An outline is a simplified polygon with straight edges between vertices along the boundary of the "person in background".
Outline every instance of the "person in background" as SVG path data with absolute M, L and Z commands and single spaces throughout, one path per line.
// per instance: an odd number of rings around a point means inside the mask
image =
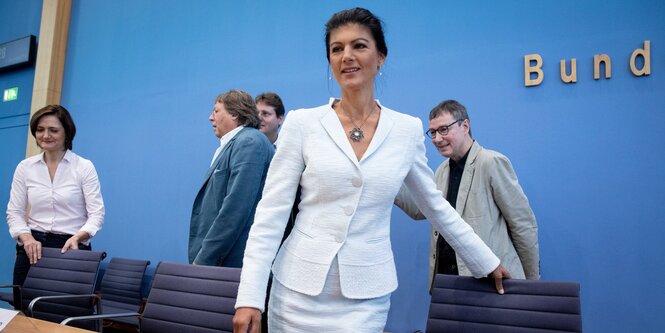
M 213 112 L 209 117 L 215 136 L 220 139 L 220 144 L 215 153 L 203 183 L 195 199 L 191 215 L 188 254 L 190 263 L 200 265 L 235 267 L 242 267 L 242 261 L 249 230 L 254 220 L 254 212 L 260 199 L 269 165 L 274 153 L 274 147 L 258 129 L 260 122 L 254 99 L 244 91 L 231 90 L 215 97 Z
M 276 93 L 268 92 L 257 95 L 255 100 L 261 122 L 259 128 L 260 131 L 266 135 L 272 144 L 275 144 L 278 137 L 278 133 L 279 129 L 282 124 L 285 112 L 285 109 L 281 99 Z
M 391 294 L 397 287 L 397 278 L 390 237 L 390 217 L 394 200 L 402 184 L 406 184 L 431 222 L 463 257 L 476 277 L 492 276 L 499 292 L 503 293 L 502 278 L 510 276 L 499 260 L 447 202 L 436 188 L 426 162 L 422 124 L 419 119 L 391 110 L 374 98 L 374 81 L 385 62 L 388 52 L 380 20 L 367 9 L 357 8 L 335 13 L 326 24 L 325 43 L 330 69 L 341 90 L 341 98 L 331 98 L 327 104 L 314 108 L 291 111 L 285 120 L 266 182 L 263 198 L 259 204 L 246 248 L 234 319 L 234 333 L 258 332 L 265 305 L 266 289 L 271 269 L 274 275 L 268 308 L 269 332 L 382 332 L 387 319 Z M 293 230 L 280 248 L 281 240 L 299 185 L 302 189 L 300 207 Z
M 266 92 L 256 96 L 255 100 L 261 121 L 259 130 L 266 135 L 273 145 L 276 145 L 279 129 L 283 121 L 285 110 L 283 103 L 279 95 L 272 92 Z M 297 192 L 293 207 L 286 227 L 282 238 L 282 242 L 287 238 L 291 231 L 295 222 L 295 217 L 297 216 L 300 193 L 300 187 Z M 261 328 L 261 332 L 268 332 L 267 323 L 267 312 L 262 313 Z M 268 290 L 270 289 L 272 280 L 271 278 L 268 283 Z M 269 298 L 267 296 L 266 301 L 267 306 Z
M 517 177 L 509 159 L 502 154 L 482 147 L 472 137 L 470 121 L 466 108 L 456 100 L 446 100 L 432 109 L 429 116 L 429 130 L 426 132 L 441 155 L 448 158 L 438 168 L 434 176 L 434 181 L 447 200 L 499 258 L 514 278 L 525 279 L 539 279 L 539 252 L 537 223 L 526 196 L 518 182 Z M 434 228 L 431 235 L 430 272 L 430 287 L 435 274 L 471 275 L 472 273 L 450 245 Z M 403 186 L 395 202 L 401 209 L 414 219 L 425 219 L 407 188 Z
M 256 96 L 255 100 L 261 121 L 259 128 L 260 131 L 265 134 L 272 144 L 276 146 L 276 142 L 278 137 L 278 132 L 283 120 L 285 113 L 285 108 L 281 99 L 280 96 L 272 92 L 266 92 Z M 291 214 L 284 233 L 283 239 L 284 241 L 291 231 L 297 214 L 300 194 L 300 187 L 297 192 Z
M 35 112 L 30 121 L 30 130 L 42 152 L 37 155 L 25 159 L 18 164 L 14 174 L 7 211 L 7 221 L 11 237 L 17 241 L 13 283 L 17 285 L 23 285 L 30 266 L 40 261 L 43 247 L 61 248 L 61 252 L 78 249 L 91 250 L 90 240 L 101 229 L 104 222 L 105 209 L 97 173 L 92 162 L 77 155 L 72 150 L 76 129 L 73 119 L 67 109 L 60 105 L 48 105 Z

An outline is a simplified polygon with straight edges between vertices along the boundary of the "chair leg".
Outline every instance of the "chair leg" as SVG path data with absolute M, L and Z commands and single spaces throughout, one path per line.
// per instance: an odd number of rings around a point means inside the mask
M 22 299 L 21 287 L 13 287 L 13 303 L 14 309 L 18 311 L 23 312 Z

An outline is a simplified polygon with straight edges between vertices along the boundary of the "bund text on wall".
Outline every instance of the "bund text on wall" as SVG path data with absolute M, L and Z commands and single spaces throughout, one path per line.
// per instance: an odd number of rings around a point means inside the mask
M 540 85 L 544 78 L 544 73 L 542 69 L 543 63 L 543 59 L 541 55 L 537 54 L 529 54 L 524 56 L 524 83 L 526 87 Z M 632 54 L 629 61 L 630 69 L 634 76 L 646 76 L 650 75 L 650 40 L 645 40 L 642 48 L 635 49 Z M 597 54 L 593 56 L 594 72 L 594 80 L 599 80 L 601 72 L 601 65 L 604 67 L 605 79 L 611 78 L 612 72 L 612 65 L 610 56 L 606 54 Z M 566 59 L 560 60 L 560 78 L 565 83 L 573 83 L 577 82 L 577 66 L 576 58 L 571 58 L 569 71 Z M 638 69 L 636 62 L 639 56 L 643 59 L 642 67 Z

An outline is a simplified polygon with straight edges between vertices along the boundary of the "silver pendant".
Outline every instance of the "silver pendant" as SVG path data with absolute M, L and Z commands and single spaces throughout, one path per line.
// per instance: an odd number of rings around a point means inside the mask
M 362 140 L 364 138 L 364 134 L 361 128 L 353 128 L 349 133 L 349 138 L 354 141 L 358 142 Z

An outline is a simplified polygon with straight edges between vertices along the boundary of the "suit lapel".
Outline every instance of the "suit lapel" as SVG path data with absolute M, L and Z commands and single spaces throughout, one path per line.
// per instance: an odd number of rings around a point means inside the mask
M 241 135 L 245 130 L 245 128 L 243 128 L 232 138 L 225 144 L 221 151 L 208 170 L 206 176 L 205 175 L 203 186 L 206 184 L 212 174 L 213 174 L 214 170 L 218 169 L 221 162 L 222 158 L 227 152 L 230 148 L 237 137 Z
M 394 122 L 390 113 L 390 111 L 379 104 L 382 110 L 376 130 L 368 148 L 361 159 L 361 160 L 365 160 L 370 156 L 378 149 L 388 136 L 393 126 Z
M 359 162 L 356 156 L 337 115 L 330 105 L 329 109 L 320 121 L 322 125 L 328 134 L 335 143 L 354 164 L 359 167 Z M 391 116 L 390 111 L 379 104 L 382 110 L 376 130 L 368 148 L 361 159 L 364 160 L 370 156 L 378 149 L 388 136 L 394 124 L 393 118 Z M 332 100 L 330 104 L 332 106 Z
M 442 176 L 440 177 L 445 180 L 441 186 L 440 190 L 442 193 L 443 197 L 447 200 L 448 200 L 447 196 L 449 181 L 450 183 L 449 177 L 450 179 L 450 173 L 449 158 L 444 161 Z
M 357 166 L 359 166 L 359 162 L 356 157 L 354 152 L 346 136 L 346 134 L 337 116 L 331 106 L 329 109 L 323 116 L 320 121 L 323 127 L 333 141 L 348 158 Z
M 467 158 L 467 162 L 465 166 L 459 188 L 456 206 L 456 209 L 460 215 L 464 212 L 465 205 L 467 202 L 475 171 L 475 164 L 480 148 L 478 144 L 474 142 Z

